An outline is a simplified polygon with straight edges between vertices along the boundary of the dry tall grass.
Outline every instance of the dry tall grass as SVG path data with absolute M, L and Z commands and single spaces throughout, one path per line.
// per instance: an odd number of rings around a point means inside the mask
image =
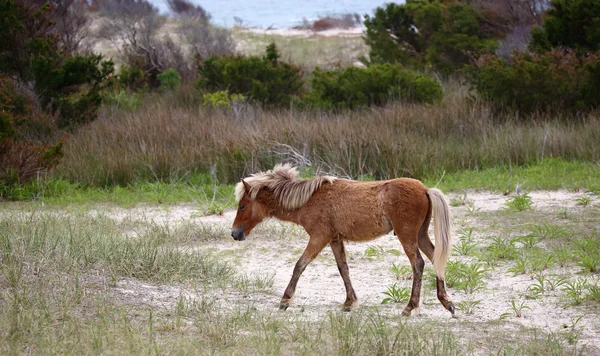
M 384 108 L 338 113 L 311 112 L 294 109 L 271 111 L 249 108 L 239 113 L 227 110 L 209 110 L 200 106 L 198 93 L 191 88 L 183 88 L 178 93 L 152 98 L 135 113 L 126 113 L 105 108 L 97 121 L 76 133 L 65 147 L 65 157 L 57 172 L 67 179 L 91 185 L 127 184 L 138 179 L 176 179 L 190 172 L 214 172 L 221 182 L 232 183 L 251 173 L 268 168 L 281 161 L 293 161 L 306 164 L 311 163 L 333 174 L 352 177 L 368 174 L 380 179 L 402 176 L 424 178 L 464 169 L 475 169 L 507 164 L 518 165 L 528 164 L 547 157 L 558 157 L 598 162 L 600 157 L 600 112 L 594 112 L 578 118 L 547 118 L 540 115 L 523 121 L 516 115 L 496 115 L 487 105 L 470 102 L 462 93 L 449 94 L 442 105 L 392 104 Z

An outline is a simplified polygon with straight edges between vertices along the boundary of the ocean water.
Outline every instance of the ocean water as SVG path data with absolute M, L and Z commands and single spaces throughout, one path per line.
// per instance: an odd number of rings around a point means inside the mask
M 340 0 L 334 1 L 312 0 L 290 0 L 286 1 L 280 0 L 215 0 L 205 1 L 199 0 L 189 0 L 193 3 L 200 5 L 212 15 L 212 23 L 221 26 L 230 27 L 236 24 L 235 18 L 239 18 L 244 26 L 260 28 L 288 28 L 302 23 L 303 19 L 314 20 L 321 16 L 350 13 L 358 13 L 362 18 L 364 14 L 373 14 L 374 9 L 381 6 L 390 1 L 374 0 Z M 163 12 L 168 12 L 167 0 L 149 0 Z

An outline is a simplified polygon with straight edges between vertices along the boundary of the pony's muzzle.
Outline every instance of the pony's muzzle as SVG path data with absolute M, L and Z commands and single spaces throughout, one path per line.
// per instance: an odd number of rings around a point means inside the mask
M 242 241 L 245 240 L 246 237 L 245 236 L 244 229 L 240 227 L 232 229 L 231 237 L 232 236 L 234 240 L 238 241 Z

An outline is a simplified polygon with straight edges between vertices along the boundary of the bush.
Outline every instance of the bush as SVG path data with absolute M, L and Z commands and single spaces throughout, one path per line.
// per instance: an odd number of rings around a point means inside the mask
M 390 100 L 399 99 L 403 101 L 429 103 L 440 101 L 442 97 L 442 90 L 440 84 L 430 77 L 410 71 L 399 65 L 381 64 L 363 68 L 350 67 L 339 71 L 322 71 L 316 69 L 311 83 L 312 87 L 311 92 L 304 97 L 303 103 L 308 106 L 324 108 L 344 108 L 351 109 L 363 106 L 381 105 Z
M 57 137 L 57 131 L 53 119 L 39 110 L 36 97 L 13 79 L 0 75 L 0 197 L 10 197 L 15 186 L 28 181 L 47 172 L 58 163 L 58 159 L 62 156 L 62 143 Z
M 228 108 L 232 107 L 232 104 L 243 103 L 246 99 L 243 95 L 239 94 L 234 94 L 230 95 L 228 91 L 224 90 L 225 91 L 219 91 L 212 93 L 207 93 L 203 95 L 203 102 L 204 106 L 215 108 Z
M 172 68 L 170 68 L 164 72 L 157 75 L 157 79 L 160 81 L 161 85 L 160 84 L 161 89 L 166 90 L 173 90 L 179 86 L 181 82 L 181 76 Z
M 293 98 L 300 95 L 303 84 L 302 73 L 300 67 L 279 61 L 280 55 L 274 43 L 267 46 L 265 57 L 240 55 L 224 56 L 213 56 L 199 63 L 198 70 L 200 75 L 199 88 L 214 91 L 227 89 L 231 94 L 241 94 L 266 106 L 282 106 L 289 105 Z
M 405 4 L 388 3 L 385 8 L 377 8 L 373 17 L 366 15 L 364 23 L 366 27 L 366 43 L 371 47 L 370 58 L 373 63 L 398 63 L 417 68 L 422 68 L 428 65 L 447 73 L 460 68 L 466 64 L 472 63 L 473 59 L 482 54 L 493 53 L 500 43 L 496 40 L 503 37 L 505 29 L 500 26 L 490 26 L 491 21 L 470 6 L 456 1 L 447 1 L 433 0 L 429 1 L 407 0 Z
M 114 67 L 112 61 L 102 61 L 102 56 L 98 55 L 66 57 L 62 57 L 60 52 L 49 51 L 35 55 L 32 59 L 32 69 L 35 80 L 36 91 L 40 96 L 41 104 L 55 112 L 59 113 L 58 127 L 73 129 L 83 123 L 93 121 L 97 115 L 97 110 L 101 103 L 100 91 L 108 85 L 108 79 L 112 74 Z
M 493 103 L 499 108 L 513 108 L 525 113 L 531 113 L 537 110 L 550 111 L 567 110 L 571 111 L 586 110 L 599 106 L 600 99 L 600 53 L 578 56 L 573 51 L 555 50 L 541 54 L 515 52 L 511 58 L 511 63 L 493 56 L 486 56 L 479 61 L 472 71 L 472 85 L 482 98 Z
M 550 47 L 565 47 L 575 49 L 581 52 L 594 52 L 600 50 L 600 1 L 596 0 L 551 0 L 551 9 L 547 11 L 544 21 L 541 28 L 534 28 L 532 31 L 532 40 L 530 47 L 533 51 L 540 52 L 550 50 Z
M 106 105 L 110 105 L 116 108 L 123 110 L 132 112 L 138 110 L 140 103 L 140 96 L 138 93 L 134 93 L 128 94 L 125 90 L 121 90 L 117 92 L 108 92 L 103 95 L 103 101 Z

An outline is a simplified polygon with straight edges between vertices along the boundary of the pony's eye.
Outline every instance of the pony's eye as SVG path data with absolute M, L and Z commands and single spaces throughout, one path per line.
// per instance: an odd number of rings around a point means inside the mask
M 239 210 L 243 210 L 247 207 L 245 205 L 240 205 Z

